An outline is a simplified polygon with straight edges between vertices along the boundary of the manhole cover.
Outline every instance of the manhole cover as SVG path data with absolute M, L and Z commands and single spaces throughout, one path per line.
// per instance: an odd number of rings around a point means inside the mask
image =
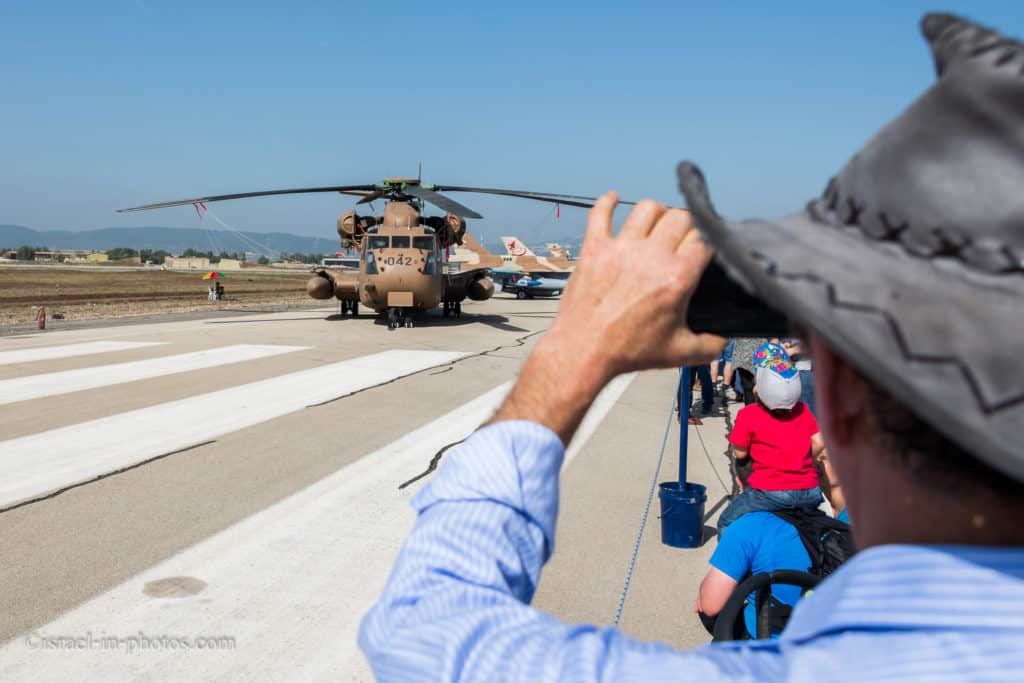
M 193 577 L 182 576 L 161 579 L 148 582 L 144 585 L 143 593 L 148 596 L 158 598 L 177 598 L 188 597 L 199 593 L 207 586 L 205 582 Z

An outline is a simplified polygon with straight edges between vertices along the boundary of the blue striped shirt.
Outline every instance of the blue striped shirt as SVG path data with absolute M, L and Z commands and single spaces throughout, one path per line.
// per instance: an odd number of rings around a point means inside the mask
M 558 478 L 563 456 L 562 444 L 550 430 L 529 422 L 501 422 L 481 430 L 448 454 L 440 474 L 412 500 L 420 516 L 398 558 L 382 597 L 362 621 L 359 641 L 379 681 L 784 681 L 1024 681 L 1024 548 L 882 546 L 861 552 L 800 603 L 779 640 L 707 645 L 688 652 L 631 638 L 611 627 L 566 624 L 529 606 L 543 565 L 552 552 L 558 505 Z

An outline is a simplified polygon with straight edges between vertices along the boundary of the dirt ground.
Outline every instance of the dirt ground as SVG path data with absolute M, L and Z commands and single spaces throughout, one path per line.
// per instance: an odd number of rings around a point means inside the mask
M 134 270 L 110 270 L 103 268 L 64 268 L 37 266 L 0 268 L 0 325 L 19 325 L 35 320 L 38 307 L 45 304 L 50 318 L 57 314 L 67 320 L 91 320 L 160 313 L 181 313 L 206 310 L 217 310 L 225 306 L 276 304 L 304 304 L 313 301 L 305 294 L 305 284 L 311 274 L 305 272 L 238 271 L 224 273 L 225 301 L 211 303 L 207 298 L 209 281 L 202 280 L 202 271 L 168 271 L 157 268 Z

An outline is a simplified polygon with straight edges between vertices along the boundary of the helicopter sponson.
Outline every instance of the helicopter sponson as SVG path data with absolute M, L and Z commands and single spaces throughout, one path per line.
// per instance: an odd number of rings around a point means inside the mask
M 306 283 L 306 292 L 312 299 L 325 300 L 334 297 L 343 301 L 355 301 L 359 300 L 358 291 L 358 284 L 351 278 L 344 277 L 341 273 L 327 269 L 321 268 L 315 270 L 313 277 Z

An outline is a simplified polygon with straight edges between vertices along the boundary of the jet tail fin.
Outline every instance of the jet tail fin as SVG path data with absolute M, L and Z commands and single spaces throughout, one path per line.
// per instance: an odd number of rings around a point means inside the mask
M 535 256 L 534 252 L 515 236 L 502 236 L 501 239 L 505 247 L 508 254 L 515 257 L 524 256 Z

